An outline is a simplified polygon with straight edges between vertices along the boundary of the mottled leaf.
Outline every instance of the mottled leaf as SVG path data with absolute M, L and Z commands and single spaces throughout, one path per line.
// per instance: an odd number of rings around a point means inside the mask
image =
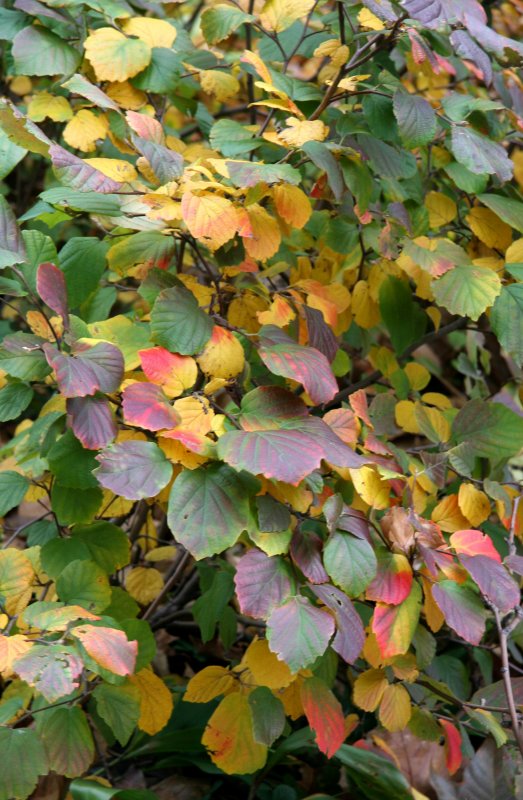
M 275 608 L 285 601 L 292 591 L 294 584 L 291 571 L 287 562 L 279 556 L 270 557 L 257 548 L 252 548 L 238 561 L 235 579 L 236 590 L 241 611 L 245 614 L 253 617 L 266 619 Z
M 111 445 L 100 453 L 96 458 L 100 465 L 94 472 L 100 484 L 105 488 L 130 500 L 137 500 L 156 496 L 169 482 L 173 471 L 172 465 L 166 458 L 163 452 L 154 442 L 132 441 L 125 441 Z
M 335 630 L 334 619 L 330 614 L 315 607 L 305 597 L 296 596 L 290 598 L 272 612 L 267 622 L 267 636 L 271 650 L 294 671 L 308 667 L 315 659 L 324 653 Z
M 98 450 L 107 446 L 116 436 L 118 431 L 116 423 L 112 413 L 109 401 L 100 395 L 90 395 L 82 397 L 67 398 L 66 407 L 71 428 L 77 439 L 83 444 L 84 448 L 92 450 Z
M 486 612 L 480 599 L 473 591 L 450 580 L 445 580 L 431 586 L 434 599 L 444 616 L 447 624 L 459 636 L 471 644 L 478 645 L 482 639 L 485 629 Z

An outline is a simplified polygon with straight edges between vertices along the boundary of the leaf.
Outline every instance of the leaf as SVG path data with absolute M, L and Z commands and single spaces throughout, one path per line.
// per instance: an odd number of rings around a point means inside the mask
M 293 586 L 292 574 L 288 564 L 284 559 L 278 556 L 270 557 L 257 548 L 251 548 L 238 562 L 235 578 L 235 583 L 238 600 L 242 613 L 252 617 L 266 619 L 277 606 L 284 602 L 291 593 Z
M 353 664 L 361 653 L 365 640 L 365 634 L 361 618 L 348 597 L 335 587 L 328 585 L 318 585 L 311 587 L 314 593 L 334 615 L 337 629 L 331 647 L 337 653 L 348 663 Z
M 285 713 L 284 708 L 280 700 L 265 686 L 261 686 L 254 689 L 248 696 L 248 700 L 252 716 L 253 737 L 256 742 L 269 747 L 282 735 L 285 725 Z
M 175 539 L 188 549 L 195 559 L 199 559 L 216 554 L 235 544 L 242 532 L 250 527 L 251 517 L 245 488 L 234 471 L 229 467 L 222 464 L 214 464 L 207 468 L 199 468 L 191 471 L 185 470 L 176 478 L 169 498 L 168 513 L 168 525 Z
M 54 481 L 51 491 L 51 501 L 52 509 L 60 525 L 67 525 L 79 523 L 87 523 L 91 522 L 101 506 L 103 499 L 103 493 L 99 488 L 83 489 L 74 489 L 62 486 L 58 481 Z
M 0 517 L 5 516 L 9 511 L 18 506 L 24 497 L 29 487 L 29 482 L 27 478 L 17 472 L 7 470 L 0 473 Z
M 336 200 L 340 202 L 345 189 L 345 185 L 340 165 L 326 145 L 321 142 L 313 141 L 307 141 L 302 147 L 303 152 L 308 156 L 316 167 L 326 173 L 329 185 Z
M 142 16 L 140 17 L 132 17 L 125 20 L 122 26 L 125 33 L 131 37 L 136 37 L 147 44 L 151 47 L 171 48 L 177 36 L 177 28 L 167 20 Z
M 214 44 L 226 38 L 243 24 L 247 22 L 251 22 L 255 19 L 253 15 L 245 13 L 242 10 L 229 5 L 219 3 L 209 8 L 205 9 L 201 17 L 200 23 L 204 37 L 208 44 Z
M 305 678 L 301 685 L 300 690 L 301 699 L 307 720 L 309 725 L 316 735 L 316 742 L 320 751 L 330 758 L 335 754 L 345 739 L 345 721 L 341 705 L 332 692 L 320 678 L 316 677 Z
M 103 682 L 94 689 L 93 698 L 96 703 L 96 712 L 107 725 L 117 740 L 122 746 L 126 745 L 135 729 L 140 717 L 140 693 L 137 687 L 132 684 L 114 686 Z
M 411 566 L 405 555 L 384 550 L 378 550 L 377 573 L 375 577 L 366 589 L 366 595 L 367 599 L 379 601 L 391 605 L 400 605 L 410 594 L 413 578 Z
M 472 128 L 452 125 L 451 142 L 451 149 L 456 159 L 474 174 L 495 174 L 501 182 L 509 180 L 513 174 L 513 165 L 504 148 L 499 144 L 477 133 Z
M 412 800 L 412 794 L 407 781 L 403 775 L 389 759 L 376 754 L 369 750 L 343 744 L 335 755 L 345 767 L 351 780 L 355 782 L 358 789 L 362 791 L 369 800 L 381 800 L 385 797 L 389 800 Z
M 392 344 L 396 353 L 401 354 L 414 342 L 418 340 L 424 334 L 427 323 L 427 316 L 413 299 L 410 289 L 407 284 L 403 281 L 391 276 L 386 279 L 381 285 L 379 295 L 380 312 L 390 334 Z M 406 313 L 397 315 L 398 308 L 402 308 Z
M 450 41 L 455 50 L 456 54 L 470 61 L 478 67 L 486 85 L 491 85 L 493 78 L 493 73 L 491 61 L 485 52 L 471 37 L 465 30 L 453 30 L 450 35 Z
M 338 390 L 338 386 L 327 359 L 323 354 L 313 348 L 300 345 L 275 326 L 269 325 L 261 329 L 259 352 L 261 358 L 269 370 L 275 374 L 301 382 L 314 404 L 326 403 L 333 399 Z
M 118 430 L 109 401 L 103 397 L 96 395 L 82 397 L 68 398 L 66 405 L 69 422 L 74 435 L 82 444 L 85 449 L 96 450 L 107 447 L 117 434 Z
M 152 55 L 150 46 L 140 39 L 127 37 L 119 31 L 113 28 L 101 27 L 85 39 L 84 45 L 86 56 L 92 65 L 98 80 L 123 81 L 138 74 L 149 64 Z
M 150 383 L 139 381 L 125 387 L 122 393 L 123 409 L 125 422 L 130 425 L 134 425 L 148 430 L 155 431 L 172 428 L 180 423 L 180 416 L 172 406 L 160 387 Z
M 0 269 L 9 266 L 23 262 L 26 257 L 25 247 L 19 231 L 16 219 L 9 205 L 2 195 L 0 198 Z
M 97 465 L 94 453 L 83 448 L 71 431 L 67 431 L 64 435 L 59 438 L 50 449 L 48 455 L 49 468 L 62 486 L 79 489 L 97 487 L 97 482 L 91 473 Z
M 226 774 L 248 774 L 256 771 L 264 766 L 267 756 L 267 746 L 254 741 L 252 715 L 248 698 L 242 694 L 234 693 L 224 698 L 210 718 L 202 738 L 202 743 L 207 749 L 213 762 Z
M 458 266 L 446 272 L 443 276 L 432 282 L 432 289 L 436 300 L 438 304 L 454 314 L 469 317 L 473 320 L 477 320 L 486 309 L 492 306 L 502 287 L 500 279 L 497 273 L 487 267 L 475 266 Z
M 473 645 L 477 645 L 481 642 L 485 629 L 486 612 L 480 599 L 471 589 L 457 584 L 450 580 L 444 580 L 432 586 L 432 594 L 436 603 L 445 617 L 446 624 L 455 631 L 457 635 Z
M 520 590 L 519 586 L 500 563 L 484 555 L 460 555 L 459 560 L 471 576 L 483 595 L 505 615 L 519 604 L 520 600 Z
M 405 729 L 411 717 L 412 709 L 410 697 L 406 689 L 400 684 L 392 684 L 385 688 L 379 709 L 379 719 L 382 725 L 390 732 L 397 732 Z
M 67 75 L 75 71 L 80 60 L 80 54 L 78 50 L 70 45 L 60 37 L 43 27 L 39 26 L 31 26 L 23 29 L 14 37 L 12 51 L 16 73 L 20 75 L 33 75 L 42 76 Z
M 69 604 L 76 604 L 95 613 L 102 611 L 108 606 L 111 598 L 111 592 L 108 580 L 103 570 L 95 564 L 89 561 L 73 560 L 64 568 L 56 580 L 56 590 L 59 598 Z
M 153 348 L 139 351 L 139 356 L 143 372 L 150 381 L 161 386 L 169 397 L 175 398 L 181 395 L 195 384 L 198 374 L 198 370 L 196 362 L 192 357 L 179 355 L 175 353 L 171 353 L 163 347 L 153 347 Z
M 0 795 L 1 800 L 24 800 L 30 795 L 37 785 L 38 777 L 45 774 L 48 770 L 48 760 L 43 746 L 36 732 L 29 728 L 12 729 L 5 727 L 0 727 L 0 747 L 3 759 L 3 771 Z
M 523 419 L 509 408 L 499 403 L 482 401 L 475 399 L 465 404 L 454 419 L 452 427 L 453 434 L 458 444 L 465 441 L 475 455 L 497 461 L 508 458 L 518 453 L 523 446 Z
M 104 92 L 98 87 L 93 84 L 84 76 L 76 72 L 71 78 L 61 85 L 71 93 L 79 95 L 94 103 L 98 107 L 114 111 L 118 111 L 118 105 Z
M 212 335 L 213 327 L 212 319 L 200 308 L 194 295 L 188 289 L 175 287 L 161 291 L 153 307 L 151 314 L 151 328 L 153 340 L 169 350 L 184 355 L 190 355 L 201 352 Z
M 78 707 L 60 707 L 52 710 L 45 714 L 45 721 L 37 728 L 47 754 L 49 769 L 61 775 L 71 778 L 80 776 L 86 772 L 94 759 L 95 752 L 93 737 L 84 712 Z
M 138 728 L 151 736 L 161 731 L 168 723 L 173 710 L 173 696 L 164 682 L 150 669 L 142 669 L 135 675 L 128 677 L 131 684 L 137 688 L 140 694 L 140 714 L 137 724 Z
M 116 347 L 108 342 L 90 343 L 91 340 L 78 340 L 73 346 L 70 354 L 60 352 L 53 345 L 46 343 L 42 348 L 49 366 L 53 367 L 60 392 L 67 398 L 94 395 L 97 391 L 112 393 L 118 390 L 123 377 L 124 363 L 121 351 Z
M 523 234 L 523 219 L 522 214 L 523 208 L 523 204 L 519 201 L 504 197 L 500 195 L 490 194 L 480 194 L 477 199 L 486 206 L 498 216 L 504 222 Z
M 229 669 L 221 666 L 208 666 L 197 672 L 188 682 L 184 695 L 184 701 L 192 703 L 206 703 L 220 696 L 229 694 L 236 686 L 236 679 Z
M 132 569 L 126 574 L 125 583 L 125 588 L 133 598 L 143 606 L 153 601 L 161 591 L 164 585 L 162 574 L 157 569 L 137 566 Z
M 162 451 L 154 442 L 132 441 L 125 441 L 111 445 L 101 452 L 95 459 L 101 464 L 93 473 L 101 485 L 117 494 L 131 500 L 136 500 L 156 496 L 170 481 L 173 469 L 171 464 L 166 458 Z
M 14 382 L 6 384 L 0 391 L 0 422 L 3 422 L 18 418 L 31 402 L 34 393 L 30 386 L 24 383 Z
M 376 575 L 377 563 L 376 556 L 372 547 L 367 540 L 336 530 L 330 537 L 324 548 L 323 558 L 325 567 L 330 577 L 334 583 L 350 596 L 357 597 L 364 591 Z
M 469 530 L 459 530 L 455 532 L 450 536 L 449 543 L 459 556 L 463 554 L 470 556 L 483 555 L 501 564 L 501 558 L 490 537 L 479 530 Z
M 88 655 L 100 666 L 117 675 L 124 676 L 134 673 L 138 646 L 137 641 L 129 641 L 123 631 L 107 627 L 90 625 L 84 625 L 73 628 L 70 634 L 80 642 Z
M 462 753 L 461 746 L 462 738 L 460 733 L 454 724 L 447 720 L 442 719 L 438 720 L 444 729 L 445 737 L 446 766 L 451 776 L 458 770 L 462 762 Z
M 495 301 L 491 311 L 490 320 L 493 329 L 502 347 L 511 355 L 518 366 L 523 366 L 523 284 L 515 283 L 501 287 L 501 291 Z
M 20 678 L 40 692 L 48 703 L 53 703 L 61 698 L 69 695 L 78 688 L 80 683 L 79 679 L 83 669 L 83 663 L 76 653 L 70 648 L 60 645 L 46 644 L 48 645 L 36 645 L 27 653 L 14 661 L 13 667 Z
M 394 114 L 398 123 L 401 138 L 404 145 L 409 148 L 414 148 L 427 144 L 433 140 L 437 130 L 437 118 L 434 110 L 428 101 L 419 96 L 409 94 L 402 90 L 395 91 L 393 102 Z
M 175 180 L 183 174 L 184 166 L 184 159 L 180 154 L 159 143 L 138 136 L 134 136 L 132 140 L 135 146 L 141 154 L 149 163 L 156 176 L 162 184 Z
M 182 196 L 181 209 L 183 219 L 190 233 L 212 250 L 216 250 L 233 238 L 240 226 L 240 218 L 235 207 L 231 201 L 221 196 L 208 194 L 202 195 L 196 195 L 187 190 Z
M 335 625 L 331 615 L 313 606 L 304 596 L 294 596 L 285 601 L 282 605 L 273 610 L 267 622 L 267 636 L 271 650 L 277 654 L 294 672 L 307 667 L 318 657 L 324 653 L 334 633 Z
M 60 269 L 50 262 L 44 262 L 39 265 L 36 278 L 36 286 L 38 294 L 43 302 L 50 308 L 62 317 L 65 328 L 69 326 L 68 303 L 66 286 L 64 276 Z
M 66 186 L 84 192 L 92 191 L 103 194 L 108 194 L 116 192 L 122 187 L 122 182 L 109 177 L 87 161 L 77 157 L 58 145 L 53 144 L 49 149 L 49 154 L 51 158 L 55 174 L 61 183 Z M 68 139 L 76 141 L 69 131 Z M 86 149 L 90 151 L 91 147 L 86 144 Z
M 389 685 L 384 669 L 369 669 L 357 676 L 354 683 L 353 690 L 353 697 L 354 703 L 362 709 L 371 712 L 376 710 L 379 706 L 383 697 L 384 692 Z
M 421 609 L 422 594 L 419 584 L 414 581 L 409 596 L 400 604 L 395 606 L 377 602 L 372 621 L 372 630 L 375 636 L 383 659 L 406 653 L 409 648 L 417 626 Z
M 294 676 L 288 666 L 282 661 L 269 648 L 268 640 L 255 638 L 248 647 L 237 670 L 239 673 L 245 666 L 249 670 L 252 680 L 259 686 L 264 686 L 273 690 L 281 690 L 291 685 L 294 680 Z
M 88 526 L 76 526 L 73 533 L 73 540 L 82 542 L 87 548 L 94 562 L 109 575 L 122 568 L 128 564 L 130 559 L 130 542 L 125 532 L 116 525 L 103 521 L 98 521 Z

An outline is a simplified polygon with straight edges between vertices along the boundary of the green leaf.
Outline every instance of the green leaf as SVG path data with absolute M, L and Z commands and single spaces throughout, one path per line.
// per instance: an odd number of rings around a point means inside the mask
M 210 8 L 207 8 L 202 15 L 200 22 L 203 35 L 208 44 L 214 44 L 226 38 L 243 24 L 247 22 L 252 22 L 255 18 L 253 15 L 245 13 L 241 9 L 225 4 L 218 4 Z
M 226 157 L 235 157 L 244 156 L 256 149 L 259 145 L 263 143 L 263 139 L 255 136 L 250 129 L 234 120 L 226 119 L 219 119 L 212 127 L 209 135 L 211 146 L 222 153 Z M 233 6 L 227 6 L 230 10 L 237 11 Z M 213 9 L 208 9 L 205 13 L 215 10 Z
M 76 560 L 68 564 L 58 577 L 56 581 L 56 589 L 59 599 L 71 605 L 78 605 L 87 610 L 98 613 L 104 610 L 111 601 L 111 589 L 106 575 L 100 567 L 90 561 Z
M 408 283 L 390 275 L 382 284 L 380 288 L 379 299 L 381 315 L 388 329 L 394 349 L 398 355 L 403 353 L 408 346 L 417 340 L 424 334 L 427 323 L 427 317 L 420 307 L 414 300 Z
M 70 778 L 78 777 L 86 772 L 94 759 L 95 751 L 93 737 L 85 713 L 78 707 L 68 707 L 64 706 L 39 715 L 37 729 L 45 748 L 49 763 L 49 769 L 60 775 Z
M 143 231 L 121 239 L 111 247 L 108 253 L 109 268 L 125 276 L 130 269 L 138 265 L 146 263 L 152 267 L 164 269 L 168 266 L 174 253 L 174 241 L 172 237 L 164 235 L 157 231 Z
M 39 26 L 30 26 L 20 31 L 13 40 L 12 52 L 16 73 L 20 75 L 35 75 L 40 76 L 67 75 L 74 72 L 80 61 L 81 57 L 80 51 L 70 45 L 60 37 L 43 27 Z
M 285 712 L 282 703 L 272 692 L 269 688 L 263 686 L 259 686 L 247 696 L 251 710 L 253 722 L 253 735 L 256 742 L 270 746 L 282 735 L 285 724 Z
M 477 199 L 501 218 L 506 223 L 519 232 L 523 234 L 523 204 L 519 201 L 507 198 L 499 195 L 489 194 L 480 194 Z
M 5 132 L 0 129 L 0 179 L 5 178 L 27 154 L 27 150 L 11 141 Z M 5 9 L 0 8 L 0 32 L 2 25 L 1 14 Z
M 453 125 L 451 137 L 451 150 L 457 161 L 462 164 L 474 174 L 495 174 L 503 182 L 509 180 L 513 174 L 513 164 L 503 146 L 479 134 L 469 127 Z
M 328 183 L 337 201 L 340 201 L 345 190 L 345 186 L 342 172 L 338 162 L 329 149 L 324 143 L 316 141 L 308 141 L 301 148 L 317 168 L 325 172 L 327 176 Z
M 491 402 L 475 399 L 465 404 L 453 421 L 452 432 L 455 439 L 458 443 L 466 443 L 477 456 L 488 458 L 495 462 L 516 455 L 523 446 L 523 418 L 509 408 L 499 403 Z
M 16 34 L 27 26 L 28 20 L 28 16 L 20 11 L 7 9 L 2 7 L 0 10 L 0 40 L 8 41 L 12 41 Z
M 19 332 L 4 337 L 0 352 L 0 368 L 8 374 L 21 380 L 41 380 L 49 374 L 51 370 L 41 349 L 44 340 L 39 337 L 23 332 Z
M 133 789 L 123 790 L 103 785 L 96 781 L 85 779 L 78 779 L 71 783 L 69 788 L 74 800 L 113 800 L 153 800 L 158 800 L 158 796 L 153 792 L 146 790 L 137 790 Z
M 393 107 L 395 116 L 398 123 L 401 138 L 404 145 L 408 148 L 412 148 L 427 144 L 434 138 L 437 128 L 437 118 L 434 110 L 428 101 L 420 96 L 409 94 L 403 90 L 399 90 L 394 94 Z
M 59 524 L 64 525 L 79 523 L 87 523 L 91 522 L 101 505 L 103 500 L 103 492 L 98 488 L 82 489 L 74 489 L 62 486 L 57 480 L 53 484 L 51 492 L 51 500 L 52 508 L 57 517 Z
M 3 422 L 15 419 L 25 410 L 32 400 L 34 393 L 31 387 L 24 383 L 17 382 L 13 381 L 6 384 L 0 391 L 0 422 Z
M 214 464 L 207 468 L 200 468 L 191 471 L 185 470 L 176 478 L 170 494 L 168 508 L 168 524 L 173 535 L 197 560 L 221 552 L 235 543 L 243 531 L 249 528 L 252 522 L 246 490 L 237 472 L 225 465 Z
M 59 253 L 59 268 L 64 272 L 70 309 L 76 308 L 88 298 L 98 287 L 100 279 L 105 269 L 108 245 L 94 237 L 74 237 L 69 239 Z
M 130 557 L 130 542 L 125 532 L 120 528 L 108 522 L 100 521 L 87 526 L 79 526 L 74 528 L 72 540 L 81 542 L 87 549 L 91 556 L 92 560 L 109 575 L 128 564 Z
M 198 305 L 197 301 L 193 294 L 185 288 L 174 287 L 160 292 L 151 313 L 151 328 L 153 341 L 163 346 L 172 352 L 188 355 L 199 353 L 211 337 L 213 326 L 213 321 Z
M 93 691 L 93 697 L 96 703 L 96 710 L 100 717 L 108 726 L 120 744 L 125 747 L 135 729 L 140 715 L 140 693 L 134 685 L 126 685 L 116 686 L 102 683 Z
M 25 277 L 33 293 L 37 293 L 36 278 L 38 268 L 41 263 L 46 262 L 57 263 L 57 252 L 56 247 L 52 239 L 38 230 L 23 230 L 22 237 L 25 245 L 26 255 L 22 269 Z
M 286 662 L 292 671 L 296 672 L 311 665 L 316 659 L 324 653 L 335 630 L 334 618 L 329 613 L 314 606 L 304 596 L 295 596 L 288 599 L 280 606 L 273 610 L 267 622 L 267 637 L 271 650 L 277 654 L 280 659 Z
M 355 783 L 357 788 L 367 800 L 412 800 L 412 795 L 407 780 L 391 761 L 368 750 L 343 744 L 336 753 L 336 758 L 346 767 L 349 778 Z
M 502 347 L 511 355 L 518 366 L 523 366 L 523 283 L 518 284 L 512 284 L 503 287 L 492 308 L 490 319 L 492 327 Z
M 29 480 L 24 476 L 16 472 L 8 470 L 0 473 L 0 517 L 5 516 L 9 511 L 18 506 L 24 497 L 29 487 Z
M 50 470 L 63 487 L 83 489 L 97 487 L 98 483 L 93 475 L 93 471 L 97 466 L 95 451 L 85 449 L 72 432 L 69 430 L 54 443 L 47 456 Z
M 0 730 L 0 750 L 2 754 L 2 777 L 0 783 L 0 800 L 25 800 L 31 793 L 35 787 L 39 776 L 45 774 L 48 770 L 48 762 L 44 748 L 36 732 L 29 728 L 12 729 L 3 727 Z
M 53 579 L 58 578 L 64 569 L 72 562 L 78 560 L 90 560 L 90 551 L 84 543 L 73 538 L 62 538 L 58 536 L 43 545 L 41 551 L 41 561 L 42 567 L 49 577 Z
M 152 50 L 151 60 L 148 66 L 136 76 L 131 79 L 131 83 L 137 88 L 143 90 L 161 94 L 173 92 L 180 76 L 183 70 L 183 66 L 179 55 L 171 49 L 166 48 L 154 47 Z
M 3 196 L 4 195 L 0 195 L 0 269 L 20 263 L 25 260 L 25 249 L 15 217 L 11 208 Z
M 473 320 L 477 320 L 483 312 L 493 304 L 501 289 L 501 281 L 499 275 L 494 271 L 486 267 L 476 266 L 458 266 L 447 271 L 443 276 L 432 282 L 431 286 L 436 300 L 438 304 L 452 313 L 468 317 Z
M 350 596 L 356 597 L 362 593 L 376 575 L 377 567 L 376 556 L 372 547 L 367 540 L 358 538 L 350 534 L 335 531 L 325 546 L 323 557 L 325 567 L 333 582 Z

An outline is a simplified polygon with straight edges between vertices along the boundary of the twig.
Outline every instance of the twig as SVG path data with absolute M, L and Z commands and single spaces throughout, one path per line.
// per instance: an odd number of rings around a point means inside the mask
M 158 595 L 151 603 L 142 615 L 142 619 L 148 619 L 154 612 L 165 596 L 177 582 L 187 563 L 190 557 L 189 551 L 184 551 L 173 564 L 162 589 Z
M 516 707 L 510 673 L 508 646 L 508 637 L 509 633 L 508 629 L 503 628 L 499 610 L 494 606 L 492 606 L 500 643 L 502 664 L 501 671 L 511 722 L 512 729 L 514 734 L 519 751 L 523 756 L 523 737 Z

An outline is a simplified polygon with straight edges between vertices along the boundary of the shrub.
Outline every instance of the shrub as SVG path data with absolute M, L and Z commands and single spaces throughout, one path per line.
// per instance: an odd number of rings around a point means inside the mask
M 8 0 L 0 9 L 4 94 L 0 107 L 0 288 L 3 294 L 0 419 L 4 424 L 0 500 L 4 531 L 0 554 L 1 800 L 29 797 L 42 775 L 58 774 L 58 798 L 70 787 L 74 800 L 118 796 L 134 763 L 151 785 L 166 775 L 200 776 L 210 796 L 292 800 L 316 791 L 368 798 L 479 797 L 487 784 L 514 798 L 523 742 L 519 708 L 523 704 L 520 588 L 523 503 L 519 507 L 523 426 L 521 371 L 523 360 L 523 100 L 520 2 L 481 5 L 475 0 L 194 2 Z M 138 800 L 154 797 L 143 785 L 120 796 Z

